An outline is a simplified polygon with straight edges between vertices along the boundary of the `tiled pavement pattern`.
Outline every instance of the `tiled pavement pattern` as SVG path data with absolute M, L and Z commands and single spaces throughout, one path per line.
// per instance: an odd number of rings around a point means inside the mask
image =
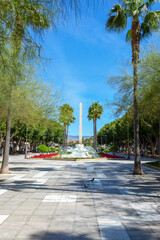
M 132 176 L 133 161 L 122 160 L 102 161 L 98 160 L 93 162 L 71 162 L 40 160 L 24 160 L 24 156 L 14 156 L 10 158 L 10 166 L 11 174 L 7 175 L 0 175 L 0 239 L 52 240 L 145 240 L 160 239 L 160 173 L 151 169 L 144 168 L 145 176 Z M 94 176 L 95 181 L 91 182 L 90 181 Z M 89 187 L 84 189 L 84 184 Z

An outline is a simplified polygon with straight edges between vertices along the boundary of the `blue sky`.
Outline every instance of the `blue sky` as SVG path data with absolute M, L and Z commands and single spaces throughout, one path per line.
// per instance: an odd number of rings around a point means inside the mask
M 126 31 L 120 34 L 105 31 L 105 24 L 107 17 L 107 11 L 112 7 L 113 1 L 112 4 L 108 4 L 105 8 L 101 6 L 93 13 L 89 13 L 86 15 L 82 15 L 76 24 L 72 18 L 64 23 L 57 25 L 57 30 L 55 31 L 48 32 L 45 36 L 43 47 L 45 51 L 45 57 L 50 58 L 51 62 L 47 64 L 43 73 L 44 79 L 49 82 L 60 92 L 61 104 L 66 103 L 70 104 L 74 109 L 74 114 L 77 119 L 75 123 L 70 126 L 69 135 L 79 135 L 79 103 L 81 102 L 83 106 L 83 136 L 89 136 L 93 135 L 93 123 L 87 119 L 88 109 L 93 102 L 98 101 L 104 108 L 104 112 L 100 120 L 97 121 L 97 131 L 106 124 L 114 120 L 113 109 L 105 107 L 106 103 L 114 101 L 114 97 L 115 89 L 111 88 L 106 82 L 107 77 L 119 74 L 122 62 L 126 62 L 131 59 L 131 49 L 130 44 L 125 42 Z M 151 38 L 142 43 L 143 48 L 153 40 Z M 154 39 L 158 37 L 155 35 Z

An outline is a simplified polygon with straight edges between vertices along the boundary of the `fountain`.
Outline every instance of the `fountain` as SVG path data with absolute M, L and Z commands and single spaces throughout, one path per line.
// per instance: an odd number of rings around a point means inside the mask
M 90 146 L 84 146 L 84 144 L 82 144 L 82 103 L 80 103 L 80 107 L 79 120 L 79 144 L 76 145 L 75 148 L 71 147 L 66 147 L 63 149 L 64 153 L 63 155 L 62 153 L 62 157 L 65 158 L 93 158 L 98 157 L 98 155 L 95 149 L 94 149 Z
M 90 146 L 85 146 L 82 144 L 78 144 L 74 147 L 76 148 L 70 147 L 65 148 L 65 151 L 63 155 L 61 156 L 64 158 L 93 158 L 98 157 L 98 155 L 96 151 Z

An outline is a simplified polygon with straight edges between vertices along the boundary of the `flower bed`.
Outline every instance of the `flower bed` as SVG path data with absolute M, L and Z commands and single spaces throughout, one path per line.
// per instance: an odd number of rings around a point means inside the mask
M 57 154 L 59 153 L 53 153 L 49 154 L 45 154 L 35 155 L 30 158 L 49 158 L 55 156 L 59 155 Z
M 117 155 L 112 155 L 104 153 L 103 153 L 99 156 L 109 158 L 113 159 L 112 158 L 116 159 L 120 159 L 120 158 L 124 159 L 124 157 L 116 156 Z

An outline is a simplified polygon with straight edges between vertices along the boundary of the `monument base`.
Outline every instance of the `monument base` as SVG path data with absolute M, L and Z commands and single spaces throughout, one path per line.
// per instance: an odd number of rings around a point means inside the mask
M 85 146 L 81 143 L 80 143 L 76 145 L 77 147 L 77 148 L 81 149 Z

